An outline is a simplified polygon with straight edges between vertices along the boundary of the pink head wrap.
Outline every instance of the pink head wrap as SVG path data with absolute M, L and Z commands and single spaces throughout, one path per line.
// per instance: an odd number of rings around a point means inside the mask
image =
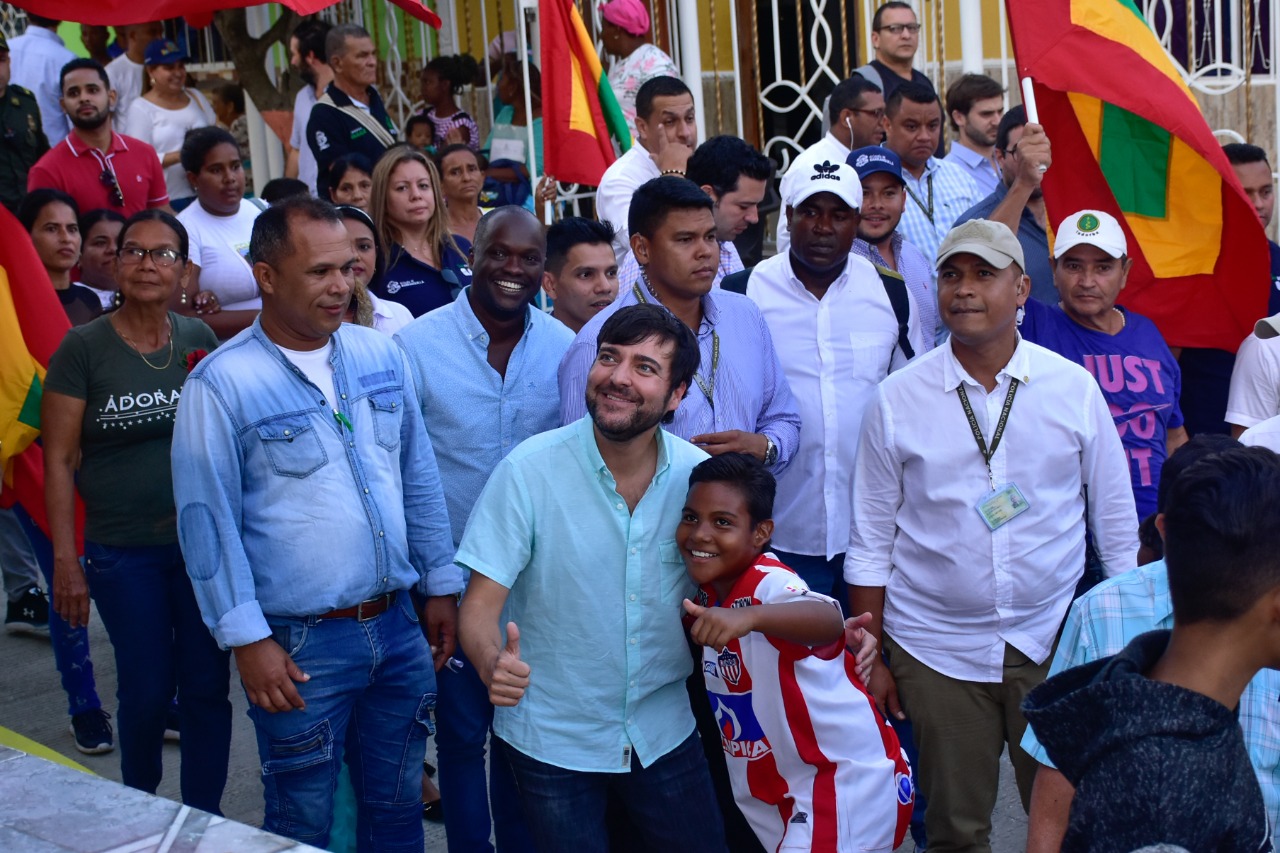
M 648 33 L 650 25 L 650 16 L 645 4 L 640 0 L 613 0 L 601 8 L 601 15 L 604 20 L 614 24 L 634 36 L 643 36 Z

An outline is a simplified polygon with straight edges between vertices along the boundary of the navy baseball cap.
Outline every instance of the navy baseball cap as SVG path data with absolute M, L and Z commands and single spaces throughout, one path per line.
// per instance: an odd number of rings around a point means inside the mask
M 881 172 L 890 174 L 905 184 L 902 172 L 901 160 L 897 154 L 891 150 L 881 146 L 868 146 L 852 151 L 847 158 L 847 163 L 855 169 L 860 179 L 865 178 L 871 174 Z
M 153 40 L 146 48 L 144 60 L 144 65 L 149 66 L 174 64 L 180 62 L 185 62 L 189 60 L 187 52 L 171 39 L 162 39 Z

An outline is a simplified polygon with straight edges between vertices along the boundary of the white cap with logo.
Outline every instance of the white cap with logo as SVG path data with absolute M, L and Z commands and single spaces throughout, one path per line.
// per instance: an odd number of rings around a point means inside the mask
M 814 195 L 823 192 L 830 192 L 842 199 L 850 208 L 859 209 L 862 202 L 862 190 L 859 176 L 853 167 L 842 161 L 836 162 L 826 161 L 812 165 L 809 174 L 800 173 L 795 181 L 790 197 L 784 201 L 788 206 L 795 207 Z
M 1108 213 L 1097 210 L 1082 210 L 1068 216 L 1061 224 L 1056 234 L 1053 257 L 1058 260 L 1070 249 L 1079 245 L 1091 245 L 1100 249 L 1112 258 L 1119 258 L 1127 254 L 1127 242 L 1123 229 L 1118 221 Z

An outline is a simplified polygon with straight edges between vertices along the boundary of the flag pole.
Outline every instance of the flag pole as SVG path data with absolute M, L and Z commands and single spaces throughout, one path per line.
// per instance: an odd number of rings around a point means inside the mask
M 1032 80 L 1028 75 L 1020 78 L 1022 97 L 1028 123 L 1032 123 L 1039 124 L 1038 111 L 1033 86 Z M 1037 166 L 1038 170 L 1042 173 L 1047 171 L 1048 166 L 1042 163 Z

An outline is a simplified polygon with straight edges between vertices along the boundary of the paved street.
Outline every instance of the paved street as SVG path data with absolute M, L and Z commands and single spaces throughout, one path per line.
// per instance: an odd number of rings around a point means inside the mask
M 68 726 L 65 696 L 61 690 L 49 644 L 46 640 L 11 636 L 0 631 L 0 724 L 63 753 L 103 777 L 119 781 L 120 775 L 118 751 L 99 756 L 83 755 L 75 750 Z M 245 715 L 245 698 L 236 681 L 231 695 L 235 710 L 230 774 L 222 805 L 226 816 L 255 826 L 261 824 L 263 813 L 259 767 L 251 725 Z M 1012 769 L 1005 761 L 1002 768 L 1001 788 L 993 836 L 993 853 L 1018 853 L 1025 846 L 1025 821 L 1012 780 Z M 91 624 L 91 647 L 99 693 L 108 711 L 115 712 L 115 666 L 110 646 L 95 609 Z M 165 748 L 165 776 L 158 794 L 178 800 L 178 746 L 168 743 Z M 442 825 L 427 823 L 425 853 L 444 853 L 446 847 Z M 434 744 L 429 745 L 429 752 L 434 758 Z M 900 849 L 911 851 L 910 842 Z

